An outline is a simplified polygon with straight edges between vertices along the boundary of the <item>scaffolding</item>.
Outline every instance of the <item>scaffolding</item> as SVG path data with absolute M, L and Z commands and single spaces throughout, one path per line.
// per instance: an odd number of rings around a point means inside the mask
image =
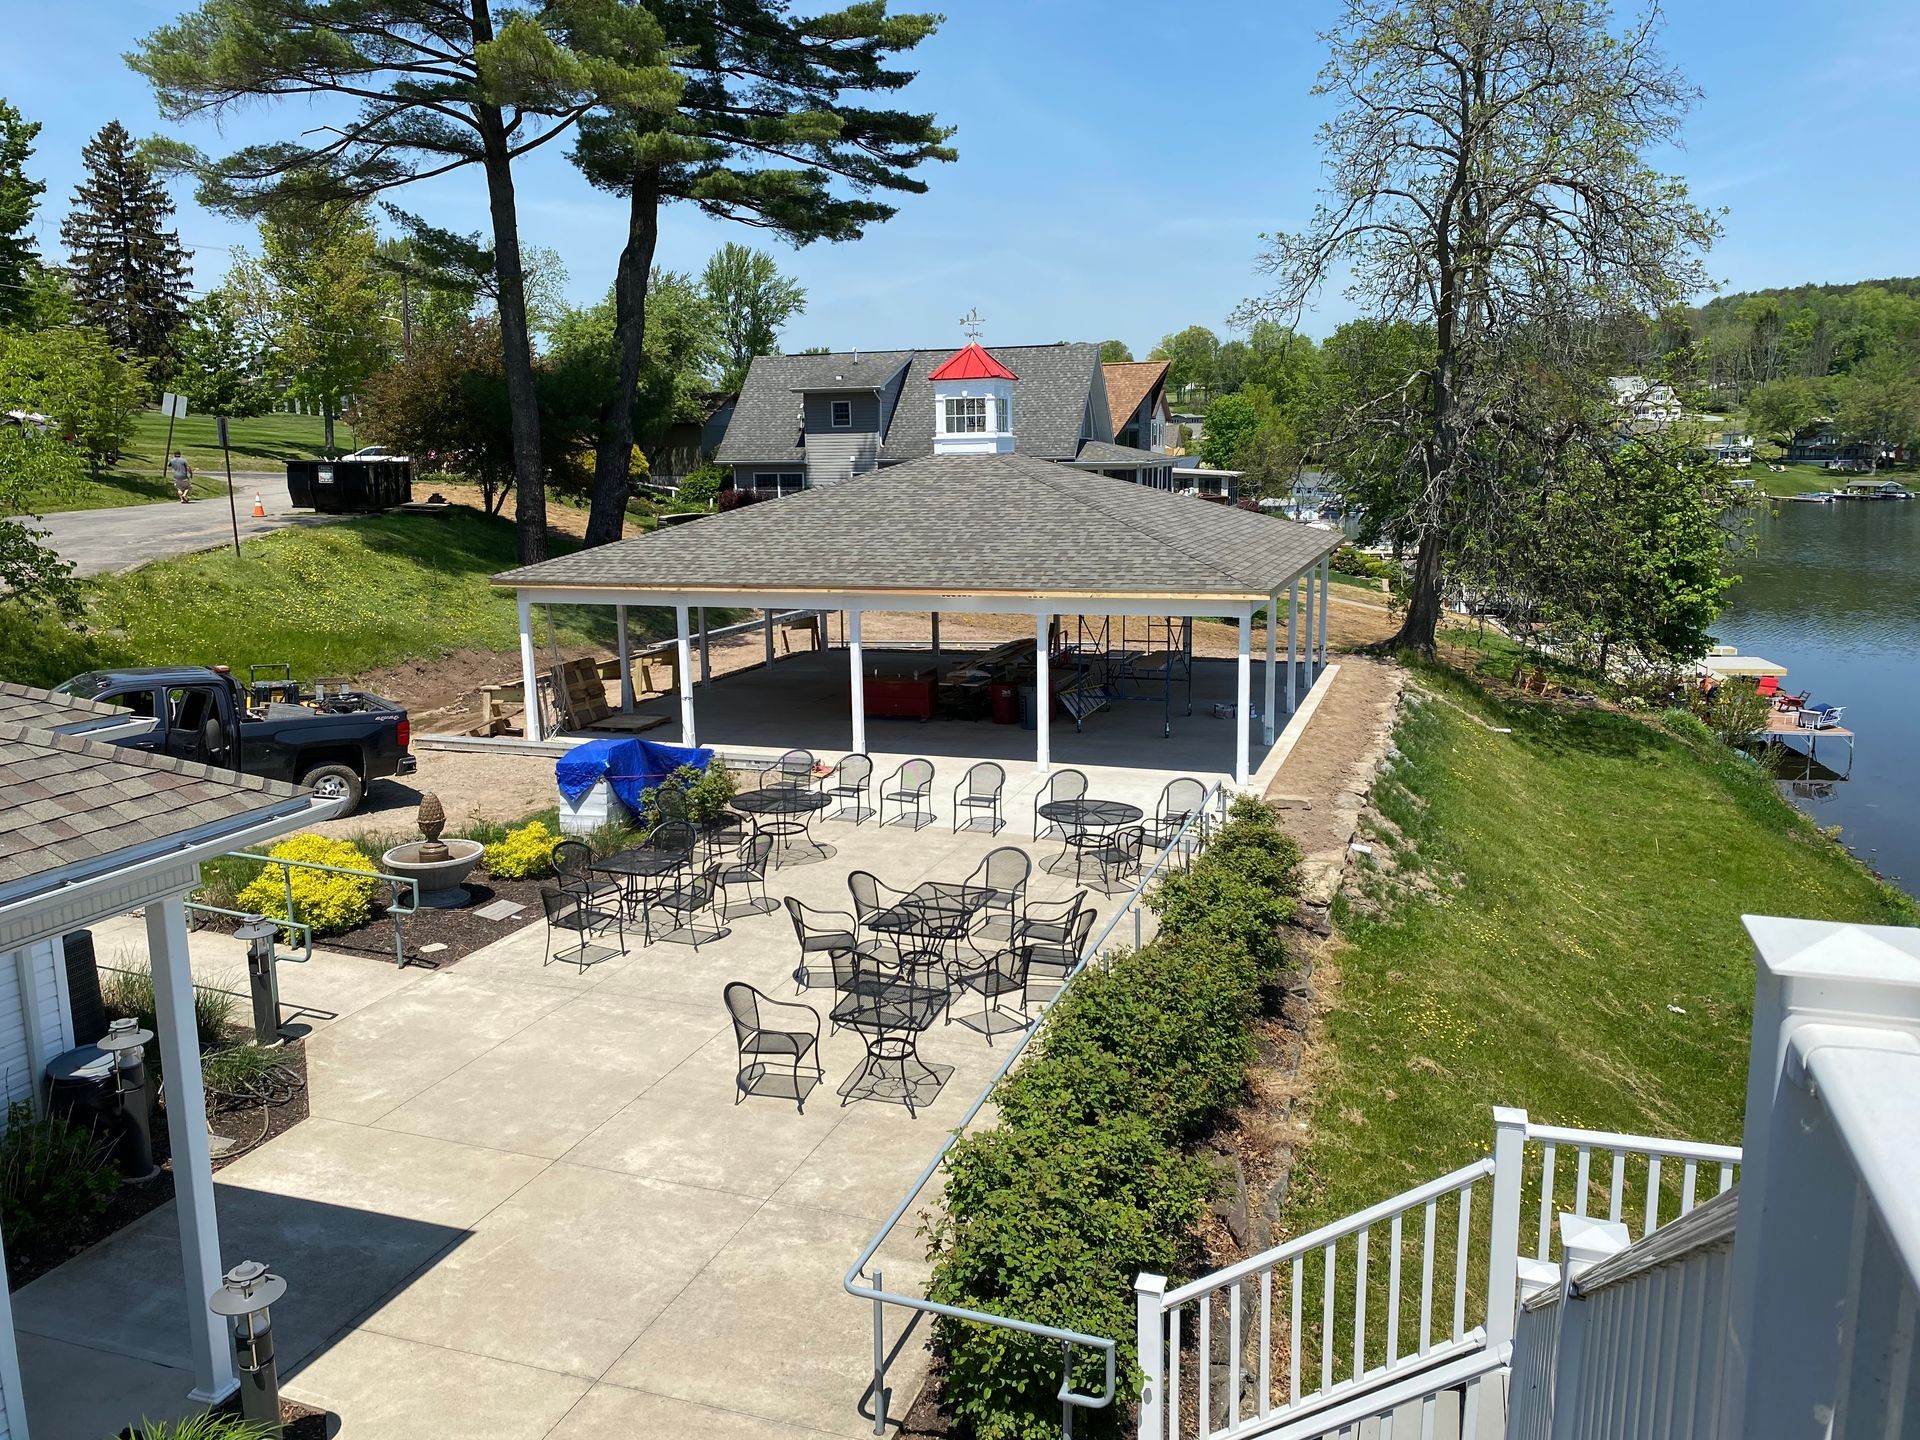
M 1176 677 L 1184 681 L 1184 714 L 1192 715 L 1193 618 L 1187 617 L 1080 616 L 1076 620 L 1073 641 L 1059 647 L 1075 660 L 1074 680 L 1059 693 L 1060 704 L 1073 718 L 1078 732 L 1085 716 L 1119 703 L 1159 701 L 1163 711 L 1163 738 L 1170 738 Z M 1143 626 L 1144 634 L 1135 634 L 1135 626 Z

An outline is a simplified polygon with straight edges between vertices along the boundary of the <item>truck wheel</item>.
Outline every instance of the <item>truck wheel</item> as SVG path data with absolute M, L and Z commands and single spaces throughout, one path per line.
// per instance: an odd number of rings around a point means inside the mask
M 302 776 L 301 784 L 317 798 L 325 800 L 342 800 L 346 802 L 342 814 L 351 814 L 358 810 L 364 794 L 364 783 L 358 773 L 349 765 L 338 763 L 317 765 Z

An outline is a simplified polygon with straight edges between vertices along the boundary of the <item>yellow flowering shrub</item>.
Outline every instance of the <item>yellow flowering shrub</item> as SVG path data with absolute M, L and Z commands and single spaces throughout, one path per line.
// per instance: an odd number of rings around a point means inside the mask
M 507 833 L 503 839 L 484 848 L 484 863 L 489 875 L 503 879 L 529 879 L 553 874 L 552 851 L 562 837 L 537 819 Z
M 356 928 L 372 919 L 372 901 L 380 882 L 374 878 L 378 867 L 368 855 L 350 842 L 304 833 L 279 842 L 268 853 L 272 858 L 311 862 L 367 872 L 365 877 L 268 864 L 236 897 L 234 908 L 276 919 L 291 919 L 311 926 L 316 935 L 338 934 Z M 287 915 L 287 876 L 291 878 L 293 914 Z

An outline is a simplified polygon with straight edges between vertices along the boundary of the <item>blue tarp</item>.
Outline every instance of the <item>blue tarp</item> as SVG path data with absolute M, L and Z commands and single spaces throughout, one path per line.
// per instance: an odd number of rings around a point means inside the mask
M 631 738 L 593 739 L 574 748 L 556 762 L 555 773 L 559 789 L 570 804 L 575 804 L 604 777 L 618 799 L 637 814 L 642 808 L 640 792 L 655 787 L 674 770 L 685 764 L 704 771 L 713 758 L 713 751 L 707 747 L 690 748 Z

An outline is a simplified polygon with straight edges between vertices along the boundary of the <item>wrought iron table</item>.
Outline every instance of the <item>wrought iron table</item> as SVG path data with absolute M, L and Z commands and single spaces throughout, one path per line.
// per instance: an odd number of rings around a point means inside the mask
M 1142 808 L 1127 802 L 1083 797 L 1051 801 L 1039 806 L 1040 818 L 1060 826 L 1064 839 L 1062 852 L 1049 864 L 1049 868 L 1063 863 L 1069 855 L 1073 856 L 1076 882 L 1079 878 L 1084 850 L 1104 843 L 1108 832 L 1127 825 L 1140 822 L 1145 816 Z
M 867 1055 L 859 1067 L 837 1088 L 844 1104 L 860 1098 L 904 1105 L 916 1119 L 918 1109 L 928 1105 L 954 1071 L 952 1066 L 927 1064 L 917 1053 L 918 1040 L 944 1008 L 949 993 L 945 985 L 933 985 L 906 978 L 881 978 L 871 985 L 860 985 L 831 1011 L 833 1022 L 865 1036 Z
M 776 783 L 736 794 L 729 802 L 732 808 L 755 819 L 761 831 L 773 837 L 776 845 L 775 865 L 779 864 L 797 840 L 818 852 L 820 847 L 811 839 L 809 827 L 814 817 L 830 805 L 832 799 L 821 790 L 796 784 Z
M 661 886 L 645 882 L 664 880 L 675 875 L 691 862 L 691 852 L 640 846 L 595 860 L 588 867 L 590 872 L 605 875 L 619 883 L 629 919 L 640 917 L 644 923 L 651 896 Z

